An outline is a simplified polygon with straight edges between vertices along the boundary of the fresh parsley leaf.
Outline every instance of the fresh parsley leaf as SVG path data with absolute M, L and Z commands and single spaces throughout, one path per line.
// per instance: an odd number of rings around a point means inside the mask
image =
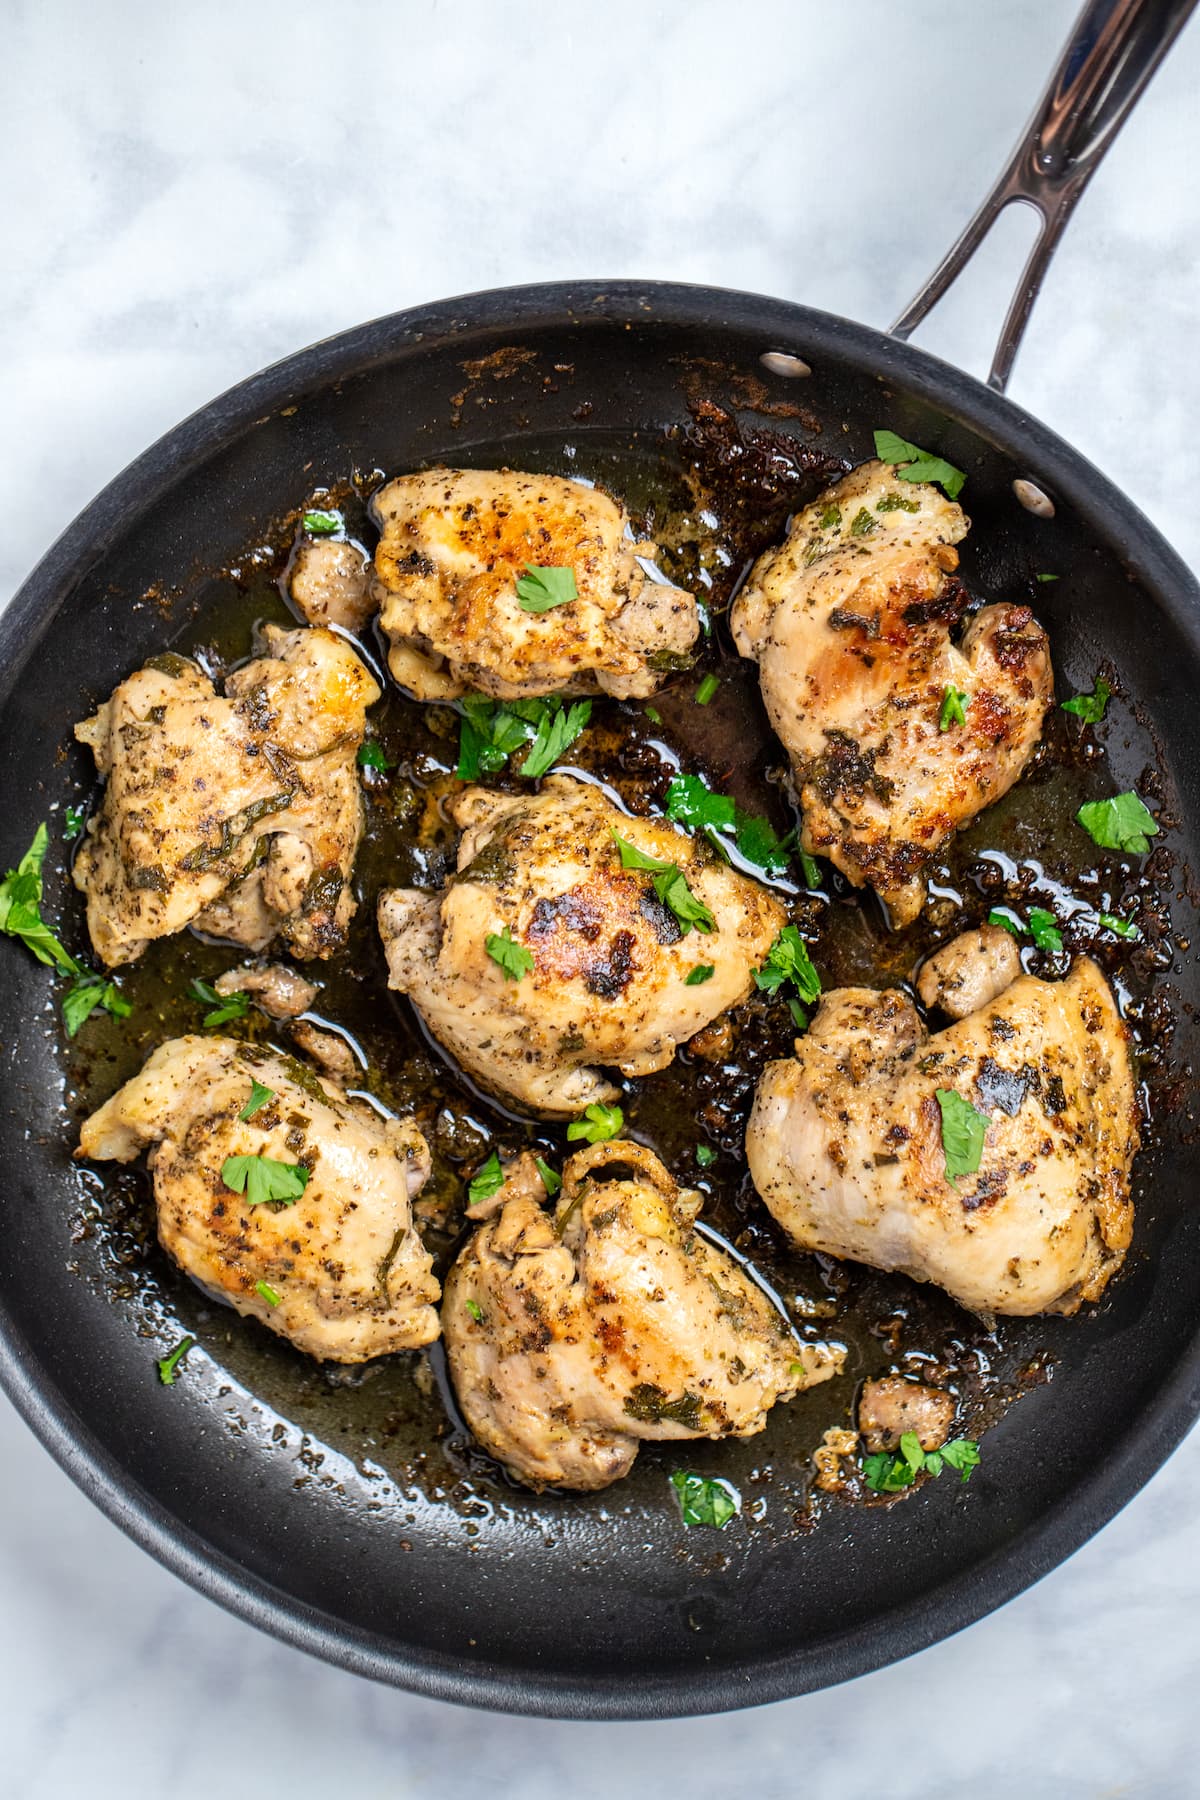
M 40 905 L 43 895 L 42 868 L 49 841 L 48 827 L 44 822 L 38 828 L 30 846 L 15 870 L 10 870 L 0 885 L 0 931 L 20 939 L 42 964 L 55 966 L 71 974 L 79 974 L 79 966 L 40 917 Z
M 85 814 L 83 807 L 69 805 L 64 809 L 63 836 L 65 840 L 72 841 L 80 835 L 83 829 Z
M 894 465 L 897 478 L 902 481 L 939 483 L 951 499 L 956 498 L 964 485 L 965 474 L 944 459 L 923 450 L 889 430 L 875 430 L 874 435 L 876 454 L 880 460 Z
M 617 1137 L 624 1125 L 624 1115 L 620 1106 L 593 1102 L 586 1107 L 583 1118 L 574 1121 L 568 1126 L 567 1137 L 570 1142 L 582 1140 L 594 1145 Z
M 1085 723 L 1094 724 L 1103 720 L 1112 690 L 1110 684 L 1102 677 L 1097 677 L 1091 694 L 1083 694 L 1075 696 L 1061 704 L 1061 709 L 1077 716 Z
M 377 739 L 369 738 L 358 748 L 357 761 L 359 767 L 383 774 L 393 767 Z
M 956 1091 L 939 1088 L 934 1091 L 941 1111 L 941 1130 L 946 1180 L 955 1187 L 958 1178 L 975 1173 L 980 1166 L 986 1131 L 990 1121 L 987 1115 L 980 1113 Z
M 775 996 L 784 984 L 790 981 L 796 987 L 800 1000 L 810 1004 L 819 998 L 821 991 L 820 978 L 811 960 L 807 945 L 794 924 L 783 927 L 772 946 L 762 968 L 754 972 L 754 980 L 760 990 Z
M 491 1197 L 503 1187 L 506 1180 L 497 1151 L 493 1151 L 480 1167 L 468 1185 L 468 1206 L 474 1206 Z
M 1079 808 L 1076 818 L 1097 845 L 1125 852 L 1142 854 L 1150 849 L 1149 839 L 1159 833 L 1158 823 L 1135 792 L 1126 792 L 1104 800 L 1087 803 Z
M 328 536 L 336 533 L 343 528 L 343 517 L 339 510 L 327 509 L 312 509 L 304 512 L 302 519 L 302 525 L 305 532 L 315 536 Z
M 521 944 L 514 940 L 510 929 L 506 924 L 500 934 L 488 934 L 485 939 L 485 948 L 489 957 L 498 965 L 508 980 L 518 981 L 535 967 L 533 955 Z
M 232 1191 L 245 1195 L 249 1206 L 276 1202 L 292 1206 L 304 1192 L 309 1179 L 309 1170 L 303 1164 L 289 1164 L 261 1155 L 240 1155 L 225 1159 L 221 1172 L 222 1182 Z
M 247 1122 L 269 1101 L 275 1097 L 275 1091 L 252 1078 L 250 1096 L 237 1115 L 240 1121 Z
M 708 1168 L 717 1160 L 717 1152 L 712 1147 L 704 1144 L 698 1144 L 695 1148 L 695 1155 L 696 1161 L 701 1168 Z
M 868 1454 L 863 1460 L 863 1473 L 867 1486 L 876 1492 L 889 1493 L 901 1491 L 911 1486 L 915 1478 L 914 1473 L 904 1457 L 888 1452 Z
M 484 1316 L 482 1310 L 477 1301 L 472 1298 L 468 1298 L 465 1302 L 465 1309 L 471 1317 L 477 1323 L 482 1323 Z
M 807 1011 L 797 998 L 792 996 L 788 998 L 788 1006 L 794 1025 L 799 1033 L 807 1030 L 809 1021 Z
M 644 708 L 645 717 L 653 724 L 660 727 L 662 726 L 662 719 L 661 715 L 656 708 L 648 705 Z
M 710 672 L 704 676 L 696 691 L 695 700 L 698 705 L 707 706 L 715 696 L 720 684 L 719 677 Z
M 800 851 L 800 859 L 805 882 L 808 889 L 820 889 L 822 880 L 821 871 L 818 861 L 806 852 Z
M 768 874 L 781 872 L 789 864 L 794 834 L 790 833 L 784 838 L 780 838 L 768 820 L 760 816 L 745 814 L 738 808 L 734 842 L 742 857 Z
M 943 1462 L 960 1474 L 960 1480 L 965 1484 L 968 1480 L 973 1469 L 979 1465 L 980 1459 L 978 1443 L 973 1440 L 962 1438 L 953 1440 L 942 1446 L 938 1454 Z
M 258 1280 L 255 1286 L 255 1291 L 270 1307 L 277 1307 L 280 1303 L 281 1297 L 278 1291 L 264 1280 Z
M 696 964 L 690 971 L 685 979 L 685 985 L 692 986 L 700 985 L 711 979 L 715 972 L 715 965 Z
M 1126 921 L 1107 913 L 1099 913 L 1097 922 L 1104 928 L 1123 938 L 1133 940 L 1140 940 L 1143 935 L 1138 925 L 1132 921 Z
M 68 1037 L 73 1038 L 83 1024 L 98 1007 L 114 1017 L 123 1018 L 130 1016 L 133 1006 L 113 981 L 86 969 L 80 969 L 73 977 L 62 999 L 62 1009 Z
M 540 1157 L 535 1157 L 535 1163 L 544 1186 L 548 1197 L 553 1198 L 560 1190 L 562 1186 L 562 1177 L 555 1171 Z
M 710 910 L 692 891 L 682 871 L 673 863 L 648 855 L 613 830 L 611 835 L 617 844 L 622 868 L 647 872 L 652 875 L 652 884 L 659 901 L 672 912 L 684 936 L 693 927 L 706 934 L 715 931 L 715 921 Z
M 583 700 L 545 714 L 538 724 L 532 744 L 517 772 L 525 778 L 534 779 L 544 775 L 582 733 L 590 719 L 592 704 L 590 700 Z
M 539 566 L 527 563 L 525 574 L 517 578 L 516 589 L 520 609 L 528 613 L 539 614 L 578 599 L 578 593 L 574 569 L 568 566 Z
M 988 915 L 988 924 L 1002 928 L 1015 936 L 1022 936 L 1025 931 L 1025 926 L 1019 915 L 1007 908 L 992 908 Z
M 861 507 L 851 520 L 850 529 L 851 536 L 865 536 L 876 530 L 878 522 L 866 507 Z
M 923 1452 L 915 1434 L 907 1433 L 901 1438 L 899 1453 L 876 1453 L 863 1458 L 863 1472 L 867 1485 L 875 1491 L 886 1493 L 901 1491 L 911 1486 L 919 1474 L 924 1473 L 934 1477 L 940 1475 L 944 1466 L 954 1469 L 964 1484 L 980 1460 L 977 1441 L 966 1439 L 955 1439 L 935 1451 Z
M 1045 584 L 1054 582 L 1061 578 L 1057 573 L 1041 572 L 1035 575 L 1035 581 L 1040 584 Z
M 965 726 L 965 709 L 970 703 L 970 697 L 963 691 L 952 685 L 946 685 L 938 719 L 939 732 L 945 733 L 952 725 Z
M 687 1526 L 702 1526 L 724 1529 L 741 1510 L 741 1501 L 736 1489 L 722 1478 L 706 1477 L 676 1469 L 669 1478 L 678 1500 L 683 1523 Z
M 189 985 L 189 991 L 197 1002 L 212 1008 L 202 1019 L 203 1027 L 213 1027 L 247 1016 L 250 1003 L 249 996 L 239 989 L 227 995 L 222 995 L 208 982 L 195 977 Z
M 1055 953 L 1062 952 L 1063 942 L 1055 914 L 1047 909 L 1034 907 L 1030 911 L 1028 917 L 1028 930 L 1037 948 Z
M 156 1365 L 159 1379 L 163 1386 L 173 1386 L 180 1365 L 195 1341 L 193 1337 L 187 1336 L 165 1357 L 158 1360 Z
M 732 799 L 711 790 L 703 779 L 697 776 L 680 774 L 673 777 L 667 789 L 666 802 L 666 817 L 690 830 L 732 830 L 736 822 L 737 809 Z

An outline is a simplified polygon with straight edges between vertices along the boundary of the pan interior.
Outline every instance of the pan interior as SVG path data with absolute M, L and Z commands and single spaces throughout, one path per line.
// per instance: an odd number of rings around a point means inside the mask
M 996 1336 L 910 1284 L 850 1276 L 851 1309 L 828 1328 L 852 1347 L 847 1381 L 776 1412 L 764 1436 L 734 1445 L 644 1449 L 630 1480 L 597 1497 L 528 1496 L 504 1481 L 461 1431 L 435 1354 L 428 1380 L 411 1357 L 326 1376 L 255 1327 L 221 1314 L 172 1274 L 154 1244 L 141 1176 L 76 1170 L 68 1158 L 79 1115 L 129 1073 L 154 1041 L 197 1022 L 182 990 L 235 960 L 188 938 L 156 948 L 128 1030 L 92 1030 L 64 1055 L 43 970 L 4 944 L 7 987 L 3 1311 L 9 1356 L 41 1397 L 26 1403 L 50 1438 L 86 1433 L 86 1483 L 182 1572 L 268 1625 L 369 1672 L 449 1696 L 539 1710 L 624 1715 L 749 1703 L 823 1684 L 927 1641 L 1015 1591 L 1102 1521 L 1163 1454 L 1188 1409 L 1165 1410 L 1191 1360 L 1200 1237 L 1186 1200 L 1197 1174 L 1182 1073 L 1196 1053 L 1191 868 L 1200 772 L 1188 714 L 1200 663 L 1179 570 L 1137 535 L 1149 529 L 1044 433 L 1027 435 L 992 398 L 971 418 L 973 384 L 814 314 L 723 296 L 723 311 L 652 292 L 645 301 L 603 299 L 587 313 L 532 303 L 504 321 L 430 330 L 390 321 L 305 355 L 158 446 L 72 529 L 4 621 L 0 750 L 11 778 L 5 854 L 14 862 L 38 825 L 91 784 L 69 731 L 134 665 L 165 646 L 246 655 L 252 621 L 282 608 L 272 584 L 290 515 L 319 486 L 363 493 L 374 477 L 437 461 L 546 469 L 596 478 L 672 534 L 680 567 L 721 533 L 696 523 L 696 407 L 730 408 L 751 447 L 769 433 L 831 458 L 860 461 L 878 424 L 937 448 L 969 473 L 967 584 L 983 598 L 1029 599 L 1035 572 L 1060 576 L 1035 590 L 1063 691 L 1081 691 L 1110 666 L 1119 691 L 1101 756 L 1081 757 L 1059 718 L 1045 764 L 951 853 L 944 885 L 983 907 L 967 876 L 985 850 L 1037 860 L 1051 881 L 1068 853 L 1062 822 L 1091 794 L 1136 785 L 1171 825 L 1168 856 L 1152 875 L 1174 927 L 1157 961 L 1114 962 L 1145 1049 L 1156 1125 L 1139 1165 L 1134 1253 L 1101 1305 L 1072 1320 L 1013 1323 Z M 983 1358 L 982 1406 L 1023 1395 L 985 1440 L 985 1462 L 967 1490 L 943 1479 L 903 1505 L 813 1512 L 807 1454 L 847 1405 L 857 1377 L 887 1362 L 889 1319 L 904 1336 Z M 462 1092 L 381 989 L 367 903 L 361 909 L 353 956 L 372 983 L 333 980 L 327 1011 L 353 1026 L 395 1100 L 429 1098 L 517 1144 L 522 1130 Z M 702 765 L 751 788 L 784 759 L 765 734 L 749 668 L 726 659 L 719 701 L 701 713 L 683 676 L 660 705 L 668 735 Z M 785 1297 L 837 1298 L 837 1274 L 779 1252 L 740 1179 L 733 1129 L 707 1186 L 715 1225 L 747 1246 Z M 827 982 L 907 974 L 869 909 L 835 896 L 817 954 Z M 652 1079 L 628 1116 L 683 1178 L 700 1131 L 695 1067 Z M 679 1464 L 730 1477 L 742 1491 L 746 1516 L 729 1532 L 685 1532 L 667 1496 L 667 1472 Z M 378 726 L 395 759 L 434 778 L 453 748 L 393 697 Z M 385 820 L 359 874 L 367 898 L 415 844 Z M 616 786 L 658 779 L 650 729 L 626 721 L 642 757 L 593 767 Z M 162 1389 L 153 1364 L 185 1330 L 198 1338 L 184 1380 Z M 1010 486 L 1018 474 L 1042 480 L 1059 503 L 1051 522 L 1018 507 Z M 813 373 L 801 382 L 767 374 L 760 353 L 781 348 L 805 356 Z M 79 922 L 57 851 L 46 916 Z M 709 569 L 718 591 L 737 575 L 737 555 Z M 747 547 L 731 508 L 723 541 Z

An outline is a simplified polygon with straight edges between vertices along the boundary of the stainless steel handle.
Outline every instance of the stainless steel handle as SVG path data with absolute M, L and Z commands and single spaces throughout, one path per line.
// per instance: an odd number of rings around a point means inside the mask
M 893 325 L 890 333 L 904 341 L 943 297 L 987 235 L 1002 210 L 1014 201 L 1032 206 L 1043 221 L 1005 318 L 988 377 L 988 386 L 1003 393 L 1048 264 L 1074 206 L 1135 103 L 1197 4 L 1197 0 L 1089 0 L 1081 13 L 1036 110 L 1008 165 L 950 251 Z

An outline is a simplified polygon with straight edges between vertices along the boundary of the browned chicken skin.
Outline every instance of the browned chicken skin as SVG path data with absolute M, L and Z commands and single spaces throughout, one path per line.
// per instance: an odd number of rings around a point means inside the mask
M 379 919 L 393 988 L 408 994 L 433 1034 L 483 1086 L 537 1112 L 568 1117 L 617 1092 L 596 1065 L 615 1065 L 627 1076 L 665 1069 L 681 1044 L 751 992 L 752 970 L 763 962 L 785 914 L 768 890 L 724 864 L 701 837 L 689 838 L 662 820 L 624 816 L 594 786 L 566 777 L 550 777 L 536 795 L 510 795 L 469 788 L 449 808 L 463 830 L 456 877 L 438 894 L 396 888 L 380 896 Z M 679 865 L 693 892 L 712 912 L 715 930 L 684 932 L 655 894 L 647 874 L 622 868 L 614 831 L 645 853 Z M 487 951 L 487 938 L 508 931 L 534 964 L 519 980 L 509 980 Z M 699 964 L 712 968 L 711 977 L 696 985 L 686 979 Z
M 765 707 L 793 762 L 804 818 L 802 847 L 832 860 L 855 885 L 871 885 L 886 903 L 896 928 L 911 922 L 925 901 L 925 865 L 945 841 L 1014 783 L 1036 745 L 1054 685 L 1045 634 L 1024 606 L 992 605 L 976 613 L 958 646 L 949 634 L 962 619 L 967 597 L 946 582 L 969 524 L 959 507 L 930 485 L 900 482 L 887 464 L 868 462 L 853 471 L 794 519 L 785 544 L 760 556 L 734 606 L 730 620 L 739 653 L 758 662 Z M 964 722 L 943 724 L 943 705 L 951 688 L 965 694 Z
M 1023 974 L 979 1010 L 930 1036 L 908 997 L 898 990 L 840 989 L 827 994 L 792 1059 L 769 1064 L 759 1084 L 745 1144 L 752 1177 L 766 1205 L 798 1247 L 853 1259 L 941 1285 L 965 1307 L 982 1314 L 1070 1313 L 1098 1297 L 1123 1260 L 1133 1230 L 1129 1174 L 1139 1139 L 1128 1035 L 1100 969 L 1079 957 L 1066 980 L 1051 983 Z M 955 1093 L 988 1120 L 978 1172 L 948 1180 L 938 1090 Z
M 649 696 L 690 651 L 700 630 L 693 596 L 649 577 L 638 559 L 653 563 L 655 544 L 634 542 L 623 508 L 596 487 L 560 477 L 505 471 L 435 469 L 394 479 L 375 495 L 370 508 L 382 534 L 374 558 L 382 627 L 392 644 L 389 662 L 393 677 L 422 700 L 453 698 L 471 688 L 502 698 L 602 691 L 620 697 Z M 522 609 L 515 584 L 528 566 L 572 569 L 578 597 L 539 613 Z
M 701 1196 L 679 1187 L 649 1149 L 617 1140 L 582 1152 L 567 1162 L 555 1215 L 543 1211 L 523 1184 L 469 1240 L 447 1278 L 442 1318 L 448 1360 L 459 1403 L 476 1438 L 520 1479 L 536 1487 L 599 1489 L 629 1473 L 641 1441 L 749 1436 L 763 1429 L 770 1406 L 839 1371 L 844 1352 L 797 1341 L 775 1306 L 731 1257 L 692 1231 Z
M 430 1342 L 438 1336 L 439 1287 L 412 1219 L 411 1203 L 430 1173 L 429 1151 L 415 1124 L 383 1119 L 293 1058 L 221 1037 L 192 1035 L 161 1044 L 143 1068 L 82 1125 L 79 1155 L 127 1163 L 148 1148 L 161 1242 L 168 1254 L 203 1287 L 314 1356 L 348 1364 Z M 308 1184 L 293 1204 L 255 1203 L 224 1185 L 222 1173 L 227 1157 L 260 1156 L 309 1168 Z M 247 1121 L 240 1118 L 256 1081 L 272 1092 Z
M 363 821 L 355 754 L 364 737 L 366 708 L 380 697 L 375 682 L 347 644 L 328 631 L 267 627 L 267 653 L 227 677 L 223 698 L 196 664 L 174 655 L 159 657 L 122 682 L 96 714 L 76 728 L 76 737 L 90 746 L 107 783 L 101 807 L 75 860 L 74 881 L 87 897 L 89 931 L 96 951 L 108 967 L 134 961 L 150 941 L 195 926 L 258 951 L 280 936 L 298 957 L 328 957 L 342 947 L 354 907 L 349 881 Z

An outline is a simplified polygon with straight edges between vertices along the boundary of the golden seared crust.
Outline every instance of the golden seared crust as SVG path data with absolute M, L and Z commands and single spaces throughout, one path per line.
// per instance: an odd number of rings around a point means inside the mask
M 692 596 L 648 579 L 637 557 L 654 559 L 656 545 L 634 543 L 623 508 L 598 489 L 567 479 L 518 472 L 436 469 L 392 480 L 371 501 L 381 535 L 375 558 L 375 588 L 395 679 L 422 699 L 452 698 L 470 687 L 501 698 L 602 691 L 624 697 L 650 694 L 690 650 L 700 629 Z M 572 568 L 579 597 L 541 614 L 520 607 L 515 583 L 528 566 Z
M 392 889 L 380 899 L 379 918 L 393 988 L 408 994 L 433 1033 L 483 1086 L 536 1111 L 568 1117 L 616 1092 L 595 1065 L 615 1066 L 629 1076 L 667 1067 L 677 1047 L 750 992 L 753 968 L 761 965 L 784 919 L 783 907 L 767 889 L 727 867 L 701 838 L 690 839 L 664 821 L 622 815 L 594 785 L 553 776 L 536 795 L 509 796 L 468 789 L 452 809 L 463 830 L 456 876 L 439 895 Z M 713 914 L 716 930 L 683 932 L 644 873 L 622 869 L 613 830 L 645 853 L 680 866 L 692 890 Z M 509 980 L 486 950 L 487 938 L 508 931 L 533 961 L 519 981 Z M 700 963 L 713 967 L 712 978 L 689 987 L 686 976 Z
M 1122 1262 L 1132 1234 L 1131 1165 L 1138 1146 L 1138 1117 L 1127 1031 L 1103 975 L 1091 959 L 1078 958 L 1066 980 L 1051 983 L 1023 974 L 988 1004 L 936 1034 L 928 1035 L 908 997 L 896 990 L 841 989 L 827 995 L 792 1060 L 770 1063 L 760 1082 L 747 1134 L 747 1157 L 756 1188 L 795 1244 L 941 1285 L 963 1305 L 981 1314 L 1071 1313 L 1098 1296 Z M 988 1119 L 979 1170 L 948 1181 L 937 1090 L 953 1091 Z
M 313 1356 L 349 1363 L 431 1342 L 438 1334 L 438 1284 L 412 1218 L 411 1201 L 429 1175 L 429 1150 L 412 1123 L 386 1121 L 296 1060 L 218 1036 L 189 1036 L 167 1042 L 82 1128 L 79 1154 L 93 1159 L 127 1161 L 149 1148 L 160 1240 L 168 1253 L 195 1281 Z M 308 1184 L 294 1205 L 251 1204 L 221 1179 L 227 1157 L 260 1156 L 309 1168 Z M 246 1122 L 239 1118 L 256 1080 L 273 1094 Z M 258 1289 L 261 1282 L 278 1294 L 276 1305 Z
M 641 1145 L 614 1140 L 569 1159 L 555 1215 L 543 1211 L 529 1193 L 518 1193 L 467 1242 L 447 1280 L 442 1322 L 451 1373 L 466 1420 L 480 1442 L 528 1484 L 584 1490 L 604 1487 L 629 1472 L 640 1441 L 752 1435 L 763 1428 L 770 1406 L 838 1371 L 841 1353 L 796 1341 L 783 1317 L 733 1259 L 692 1231 L 700 1196 L 678 1188 L 658 1159 Z
M 803 845 L 810 854 L 828 856 L 855 885 L 871 885 L 887 904 L 896 927 L 912 921 L 924 903 L 926 864 L 948 837 L 1013 785 L 1036 745 L 1054 687 L 1046 636 L 1026 606 L 994 605 L 977 612 L 958 646 L 949 635 L 963 620 L 968 597 L 956 584 L 947 584 L 969 524 L 960 508 L 931 485 L 900 482 L 889 465 L 871 461 L 856 469 L 795 518 L 784 545 L 761 556 L 733 607 L 732 627 L 739 652 L 759 662 L 763 698 L 773 725 L 792 757 L 804 815 Z M 949 687 L 967 695 L 964 722 L 940 729 L 940 714 Z
M 271 625 L 266 631 L 269 652 L 228 677 L 223 698 L 196 665 L 174 655 L 157 658 L 118 686 L 109 701 L 75 730 L 107 777 L 104 801 L 75 860 L 74 881 L 87 898 L 89 932 L 96 951 L 108 967 L 130 962 L 153 940 L 195 925 L 256 950 L 280 935 L 298 957 L 327 957 L 342 946 L 355 905 L 348 886 L 363 819 L 354 757 L 365 732 L 365 711 L 380 692 L 351 648 L 327 630 L 284 632 Z

